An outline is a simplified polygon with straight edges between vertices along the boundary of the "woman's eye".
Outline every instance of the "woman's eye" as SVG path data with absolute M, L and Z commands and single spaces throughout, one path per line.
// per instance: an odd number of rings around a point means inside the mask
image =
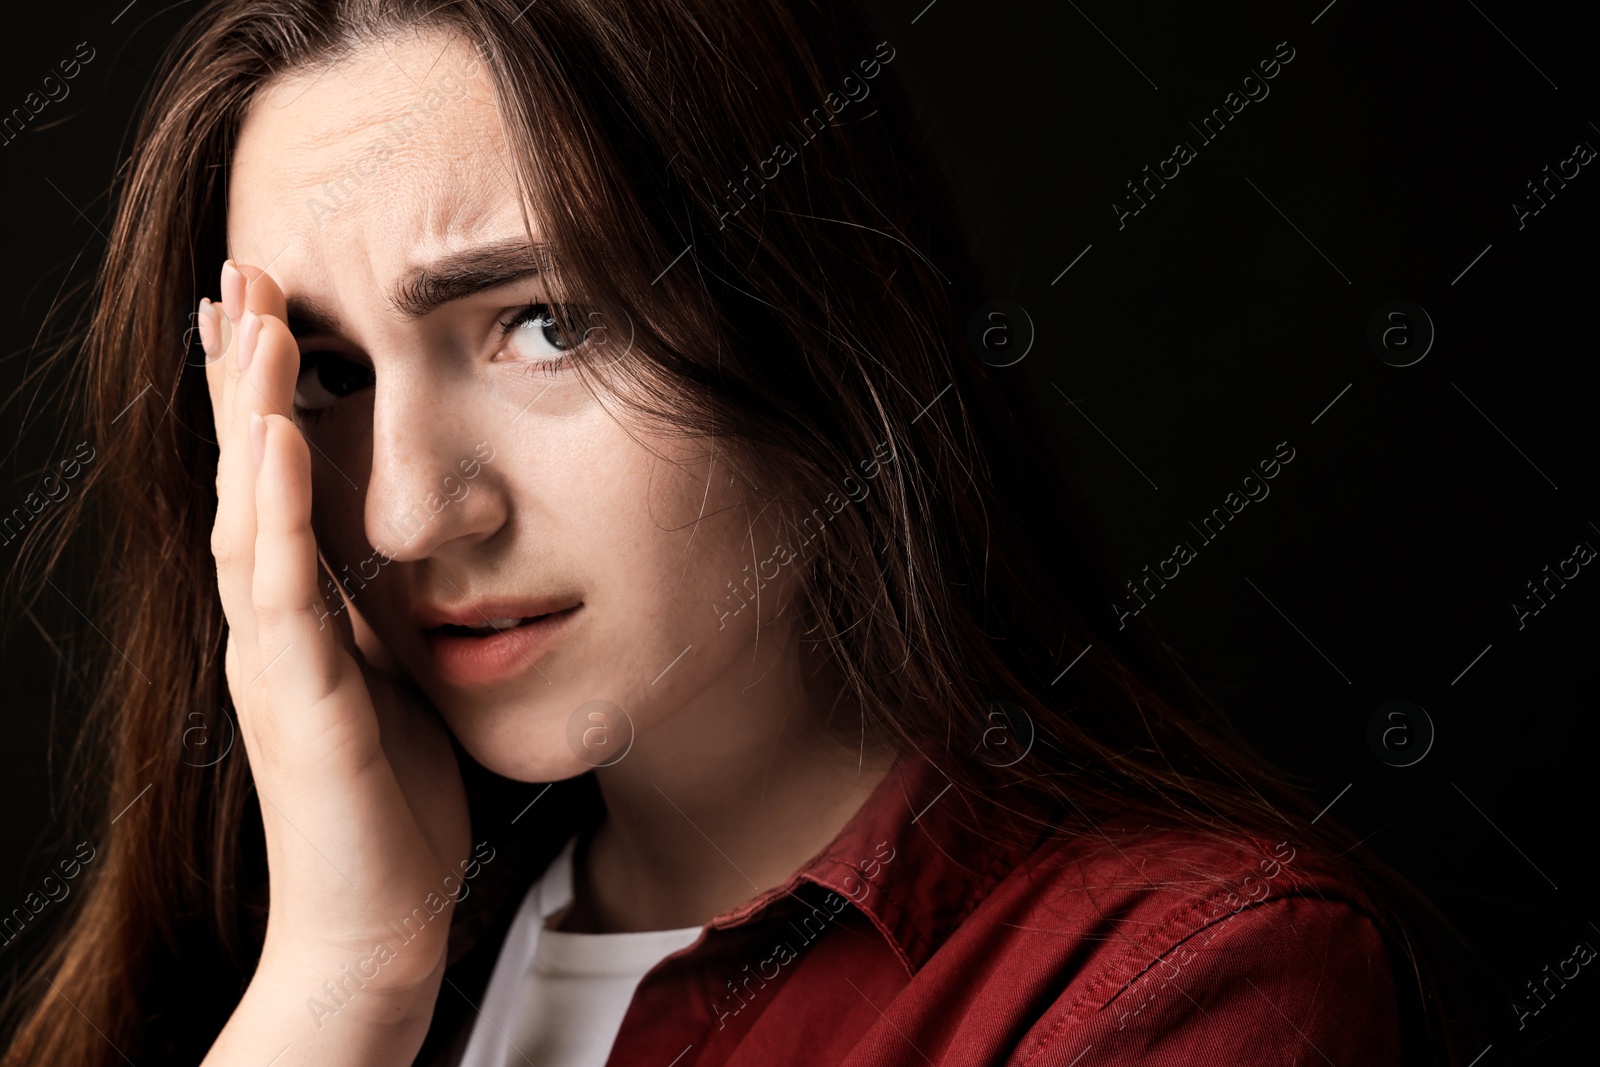
M 536 303 L 523 308 L 506 321 L 501 322 L 507 345 L 516 356 L 536 364 L 544 364 L 542 369 L 553 371 L 565 363 L 565 354 L 581 344 L 583 339 L 575 311 L 567 306 Z
M 319 413 L 331 407 L 340 399 L 372 385 L 374 376 L 371 368 L 330 353 L 313 352 L 302 355 L 302 364 L 294 395 L 294 407 L 303 413 Z

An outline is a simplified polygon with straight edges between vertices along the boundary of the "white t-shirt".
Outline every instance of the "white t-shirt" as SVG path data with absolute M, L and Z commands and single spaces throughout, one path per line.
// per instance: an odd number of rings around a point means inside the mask
M 576 933 L 545 928 L 546 919 L 572 902 L 575 836 L 552 861 L 543 876 L 530 887 L 503 943 L 460 1066 L 469 1067 L 603 1067 L 640 979 L 661 959 L 697 940 L 702 927 L 627 933 Z

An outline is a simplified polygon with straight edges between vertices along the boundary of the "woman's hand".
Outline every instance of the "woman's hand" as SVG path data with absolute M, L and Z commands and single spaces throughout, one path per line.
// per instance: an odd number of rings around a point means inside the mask
M 217 517 L 211 541 L 227 623 L 226 676 L 261 806 L 270 876 L 270 908 L 264 951 L 251 988 L 206 1063 L 232 1062 L 236 1051 L 270 1056 L 283 1043 L 314 1060 L 338 1048 L 345 1063 L 377 1050 L 367 1036 L 390 1041 L 388 1054 L 421 1044 L 442 978 L 453 900 L 470 847 L 470 828 L 462 779 L 442 721 L 414 695 L 415 687 L 372 670 L 355 647 L 347 611 L 338 611 L 311 527 L 311 450 L 290 416 L 300 361 L 280 289 L 263 271 L 229 264 L 222 269 L 222 307 L 201 308 L 201 331 L 219 448 Z M 279 1067 L 300 1058 L 290 1051 Z

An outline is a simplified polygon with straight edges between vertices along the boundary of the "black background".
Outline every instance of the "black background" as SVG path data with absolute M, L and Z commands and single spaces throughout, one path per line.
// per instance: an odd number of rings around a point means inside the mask
M 1523 984 L 1600 935 L 1594 899 L 1594 675 L 1600 581 L 1590 564 L 1520 629 L 1510 601 L 1582 541 L 1600 548 L 1600 508 L 1594 505 L 1593 240 L 1600 177 L 1591 163 L 1520 227 L 1511 204 L 1581 141 L 1600 148 L 1592 38 L 1582 8 L 1489 0 L 1395 5 L 1361 0 L 1203 5 L 876 0 L 871 6 L 970 205 L 1002 296 L 1025 309 L 1034 335 L 1026 359 L 993 371 L 1033 381 L 1063 455 L 1130 579 L 1187 540 L 1200 551 L 1130 625 L 1156 626 L 1203 684 L 1318 801 L 1425 889 L 1488 959 L 1500 988 L 1490 992 L 1493 1047 L 1478 1062 L 1544 1062 L 1567 1050 L 1587 1056 L 1583 1018 L 1600 1003 L 1600 978 L 1582 972 L 1519 1031 L 1509 1002 Z M 32 380 L 50 307 L 69 315 L 104 246 L 110 185 L 152 63 L 192 6 L 113 2 L 1 19 L 0 110 L 10 111 L 83 40 L 98 54 L 17 140 L 0 147 L 4 256 L 0 512 L 9 512 L 80 439 L 55 416 L 56 378 Z M 52 684 L 75 676 L 102 639 L 60 598 L 6 606 L 0 710 L 0 909 L 7 911 L 71 850 L 48 749 Z M 1422 306 L 1437 333 L 1425 358 L 1405 368 L 1388 365 L 1366 341 L 1369 316 L 1392 299 Z M 1391 699 L 1424 707 L 1437 736 L 1413 766 L 1387 766 L 1366 740 L 1372 712 Z M 1295 448 L 1295 460 L 1209 545 L 1190 531 L 1281 440 Z M 1296 55 L 1212 143 L 1191 128 L 1286 40 Z M 1184 140 L 1198 156 L 1120 227 L 1111 203 Z M 43 940 L 39 922 L 5 950 L 4 975 Z M 1013 343 L 1024 345 L 1029 327 L 1012 317 Z M 15 544 L 0 547 L 0 569 L 15 563 Z

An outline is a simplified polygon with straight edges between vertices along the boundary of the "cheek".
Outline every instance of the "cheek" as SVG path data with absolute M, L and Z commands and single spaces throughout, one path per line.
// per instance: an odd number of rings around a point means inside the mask
M 647 685 L 685 649 L 691 649 L 652 689 L 658 690 L 676 676 L 677 685 L 667 691 L 691 692 L 741 660 L 748 664 L 759 631 L 779 620 L 791 598 L 798 560 L 779 566 L 774 551 L 780 535 L 772 508 L 722 454 L 677 455 L 677 465 L 654 459 L 647 486 L 635 485 L 632 506 L 617 519 L 627 535 L 611 549 L 612 565 L 619 568 L 617 594 L 628 602 L 629 643 L 652 650 L 652 662 L 640 665 Z
M 722 452 L 701 451 L 692 453 L 680 451 L 671 462 L 653 458 L 643 478 L 636 477 L 631 495 L 640 503 L 628 509 L 628 540 L 636 546 L 634 579 L 640 596 L 647 598 L 656 614 L 687 633 L 704 633 L 703 622 L 719 630 L 711 605 L 738 591 L 751 606 L 747 613 L 753 615 L 755 599 L 760 597 L 762 618 L 772 618 L 784 577 L 769 560 L 779 537 L 774 511 Z
M 590 477 L 567 479 L 565 514 L 584 517 L 567 529 L 566 542 L 557 549 L 579 563 L 593 597 L 592 640 L 584 649 L 584 670 L 596 686 L 609 678 L 621 683 L 614 697 L 632 713 L 655 719 L 741 661 L 748 665 L 756 640 L 758 616 L 762 627 L 772 624 L 789 595 L 798 560 L 780 568 L 771 560 L 779 535 L 771 508 L 728 460 L 724 449 L 644 438 L 661 456 L 654 456 L 621 433 L 604 445 L 605 457 L 591 455 Z

